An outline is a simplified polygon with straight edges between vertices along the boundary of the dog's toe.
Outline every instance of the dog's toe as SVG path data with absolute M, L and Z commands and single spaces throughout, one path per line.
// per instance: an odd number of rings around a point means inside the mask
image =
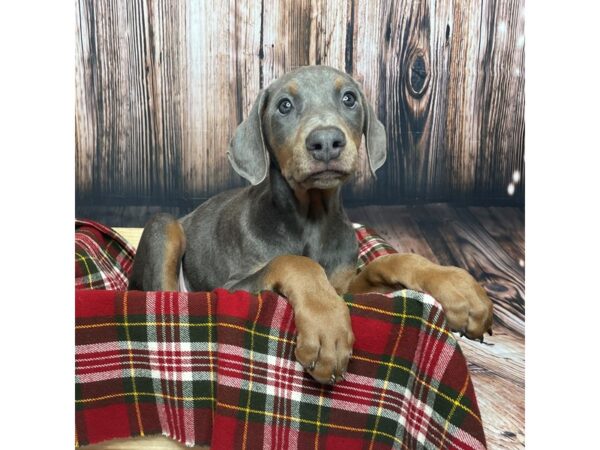
M 486 331 L 491 334 L 493 315 L 493 305 L 485 291 L 469 273 L 462 269 L 451 267 L 443 267 L 443 276 L 435 278 L 438 282 L 427 290 L 442 304 L 450 328 L 459 331 L 461 336 L 465 336 L 471 339 L 480 339 Z
M 354 336 L 351 329 L 349 312 L 347 307 L 341 298 L 330 299 L 329 307 L 321 308 L 317 311 L 309 308 L 302 308 L 296 312 L 296 326 L 298 333 L 295 355 L 298 361 L 316 381 L 325 384 L 330 384 L 341 381 L 343 376 L 346 372 L 351 353 L 354 340 Z

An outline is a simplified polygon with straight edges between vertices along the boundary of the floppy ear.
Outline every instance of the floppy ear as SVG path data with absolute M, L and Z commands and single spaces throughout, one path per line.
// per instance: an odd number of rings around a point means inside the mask
M 248 117 L 238 126 L 230 143 L 227 155 L 232 166 L 237 173 L 248 180 L 253 185 L 260 184 L 266 177 L 268 172 L 269 162 L 269 156 L 264 141 L 262 126 L 262 114 L 266 100 L 266 90 L 262 90 L 255 101 Z
M 363 93 L 361 91 L 361 95 L 365 112 L 365 116 L 363 128 L 363 133 L 366 139 L 367 154 L 371 171 L 371 172 L 375 177 L 375 172 L 383 165 L 386 159 L 386 151 L 387 147 L 386 142 L 386 135 L 385 128 L 382 123 L 378 120 L 372 107 L 366 100 Z

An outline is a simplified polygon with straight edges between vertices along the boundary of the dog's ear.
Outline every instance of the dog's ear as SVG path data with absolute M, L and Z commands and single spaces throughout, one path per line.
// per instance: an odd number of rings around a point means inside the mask
M 264 141 L 262 122 L 262 114 L 266 101 L 267 95 L 266 90 L 262 90 L 255 101 L 248 117 L 238 126 L 230 143 L 227 155 L 232 166 L 237 173 L 248 180 L 253 185 L 259 184 L 266 178 L 269 166 L 269 156 Z
M 387 148 L 386 139 L 386 133 L 384 125 L 379 121 L 371 105 L 366 100 L 364 95 L 361 90 L 361 96 L 365 115 L 363 127 L 363 133 L 366 139 L 366 146 L 369 165 L 373 176 L 375 176 L 375 172 L 383 165 L 386 159 Z

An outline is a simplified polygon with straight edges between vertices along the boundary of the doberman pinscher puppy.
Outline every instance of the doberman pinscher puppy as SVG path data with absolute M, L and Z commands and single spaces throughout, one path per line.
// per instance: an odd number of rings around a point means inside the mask
M 315 379 L 322 383 L 334 383 L 344 377 L 354 341 L 348 309 L 340 297 L 341 293 L 389 292 L 401 286 L 430 293 L 443 305 L 450 326 L 472 338 L 479 338 L 492 326 L 493 306 L 482 287 L 462 268 L 439 266 L 415 254 L 395 254 L 378 258 L 356 275 L 358 246 L 353 228 L 343 209 L 340 194 L 342 185 L 356 171 L 361 140 L 365 135 L 368 163 L 373 174 L 386 160 L 386 138 L 384 126 L 379 122 L 357 83 L 346 74 L 330 67 L 310 66 L 287 73 L 259 93 L 248 118 L 239 125 L 230 144 L 228 156 L 235 171 L 252 183 L 248 187 L 224 192 L 208 200 L 191 213 L 180 219 L 160 213 L 146 225 L 138 249 L 128 289 L 174 291 L 178 290 L 207 291 L 219 287 L 252 291 L 275 290 L 287 298 L 293 308 L 297 330 L 296 358 Z

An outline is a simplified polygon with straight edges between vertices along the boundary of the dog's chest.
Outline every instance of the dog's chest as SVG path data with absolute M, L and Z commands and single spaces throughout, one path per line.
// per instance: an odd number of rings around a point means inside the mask
M 302 255 L 318 261 L 322 255 L 327 253 L 329 245 L 318 228 L 313 226 L 314 227 L 307 227 L 304 231 L 300 240 L 301 252 Z
M 341 224 L 337 226 L 331 226 L 331 224 L 309 223 L 304 227 L 299 244 L 299 254 L 310 258 L 319 263 L 325 270 L 329 274 L 333 273 L 339 266 L 355 262 L 357 255 L 357 247 L 355 241 L 353 230 L 349 229 Z

